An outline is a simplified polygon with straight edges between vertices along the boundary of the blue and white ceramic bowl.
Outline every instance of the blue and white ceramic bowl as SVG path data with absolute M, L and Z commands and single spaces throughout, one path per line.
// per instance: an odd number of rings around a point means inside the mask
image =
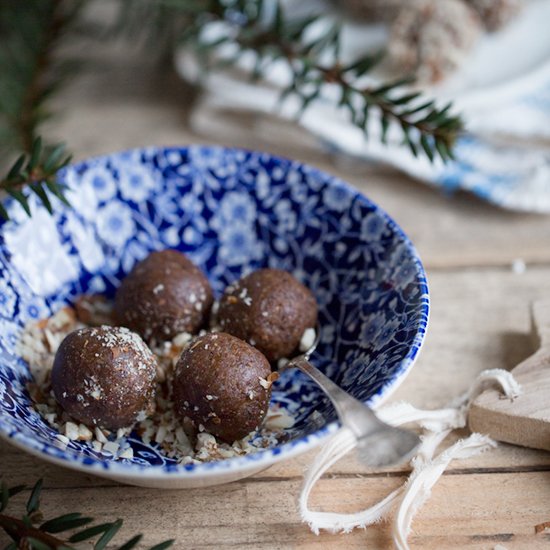
M 413 246 L 392 219 L 346 183 L 306 165 L 264 153 L 205 146 L 192 146 L 184 148 L 147 148 L 91 159 L 66 168 L 60 176 L 71 189 L 72 211 L 57 202 L 53 218 L 34 201 L 33 217 L 29 220 L 16 202 L 7 204 L 14 220 L 1 226 L 0 243 L 0 434 L 22 449 L 60 465 L 133 484 L 156 487 L 187 487 L 211 485 L 242 478 L 318 445 L 337 429 L 336 415 L 318 388 L 299 372 L 286 371 L 276 384 L 273 399 L 297 418 L 287 442 L 251 455 L 203 464 L 178 465 L 162 455 L 154 445 L 146 446 L 136 437 L 131 438 L 134 459 L 111 461 L 79 442 L 71 442 L 64 451 L 55 446 L 55 433 L 33 409 L 25 387 L 30 371 L 15 349 L 24 323 L 47 316 L 84 293 L 105 293 L 111 296 L 123 276 L 153 249 L 177 248 L 188 254 L 208 275 L 216 294 L 247 270 L 268 266 L 289 270 L 313 291 L 320 306 L 321 343 L 312 361 L 356 398 L 376 406 L 410 370 L 426 331 L 429 303 L 424 271 Z

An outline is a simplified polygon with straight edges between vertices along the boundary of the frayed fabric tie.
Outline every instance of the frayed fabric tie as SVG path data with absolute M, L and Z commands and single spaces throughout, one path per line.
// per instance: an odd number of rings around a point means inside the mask
M 322 530 L 334 533 L 347 533 L 358 527 L 362 528 L 392 518 L 392 536 L 396 549 L 408 550 L 407 538 L 411 528 L 413 517 L 430 496 L 431 491 L 452 460 L 468 458 L 495 447 L 497 443 L 485 435 L 474 433 L 464 439 L 460 440 L 436 455 L 437 448 L 453 430 L 466 427 L 468 409 L 473 399 L 490 384 L 498 387 L 506 397 L 513 398 L 520 394 L 521 388 L 509 372 L 498 369 L 482 371 L 466 393 L 451 403 L 449 407 L 437 410 L 421 410 L 408 403 L 396 403 L 380 409 L 377 414 L 381 420 L 395 426 L 406 424 L 420 428 L 424 431 L 418 451 L 411 461 L 412 471 L 404 485 L 392 492 L 374 506 L 356 513 L 346 514 L 313 511 L 308 506 L 310 493 L 321 476 L 356 446 L 355 437 L 349 429 L 343 428 L 324 446 L 306 473 L 299 501 L 300 515 L 316 535 Z

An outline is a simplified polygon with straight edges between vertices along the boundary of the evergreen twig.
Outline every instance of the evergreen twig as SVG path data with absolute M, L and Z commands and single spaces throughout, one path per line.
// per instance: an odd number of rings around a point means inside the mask
M 63 515 L 44 522 L 39 527 L 35 525 L 41 515 L 40 511 L 40 500 L 42 488 L 42 480 L 39 480 L 33 487 L 27 503 L 26 514 L 19 518 L 7 515 L 4 512 L 11 497 L 25 489 L 22 485 L 9 489 L 3 480 L 0 484 L 0 493 L 2 497 L 0 509 L 0 526 L 13 541 L 5 550 L 29 549 L 34 550 L 75 550 L 71 544 L 100 536 L 94 545 L 94 550 L 103 550 L 115 536 L 122 526 L 124 520 L 120 519 L 88 528 L 82 531 L 73 533 L 67 540 L 60 538 L 58 534 L 74 530 L 93 521 L 92 518 L 82 517 L 82 513 L 72 513 Z M 117 550 L 130 550 L 136 547 L 144 535 L 136 535 L 120 546 Z M 150 550 L 168 549 L 175 541 L 171 539 L 153 546 Z
M 0 180 L 0 189 L 4 191 L 20 204 L 27 214 L 31 215 L 29 200 L 30 193 L 35 193 L 48 211 L 52 212 L 51 197 L 55 197 L 66 205 L 71 206 L 65 195 L 66 186 L 57 180 L 57 172 L 70 162 L 72 156 L 66 155 L 64 143 L 52 148 L 44 148 L 40 137 L 34 139 L 29 155 L 22 153 L 15 162 L 4 179 Z M 10 218 L 5 207 L 0 202 L 0 216 L 6 220 Z
M 386 143 L 390 126 L 395 125 L 401 133 L 403 145 L 407 146 L 414 156 L 424 153 L 431 162 L 438 156 L 444 161 L 452 159 L 452 149 L 455 139 L 462 129 L 461 118 L 450 113 L 452 104 L 439 108 L 433 100 L 426 100 L 422 92 L 410 90 L 411 79 L 404 78 L 377 86 L 360 85 L 361 81 L 382 58 L 382 54 L 366 55 L 345 66 L 340 59 L 341 33 L 337 24 L 314 39 L 308 38 L 313 27 L 320 24 L 323 14 L 311 15 L 298 20 L 287 18 L 280 0 L 275 0 L 275 9 L 267 8 L 263 0 L 149 0 L 146 4 L 153 19 L 153 13 L 162 13 L 172 26 L 184 19 L 186 31 L 180 35 L 180 40 L 192 46 L 203 63 L 226 65 L 234 63 L 247 51 L 256 53 L 256 64 L 249 74 L 254 80 L 266 75 L 275 61 L 284 61 L 291 72 L 291 83 L 282 93 L 281 102 L 291 95 L 297 96 L 301 105 L 298 116 L 315 100 L 322 96 L 325 86 L 336 88 L 339 96 L 338 106 L 346 110 L 353 124 L 361 129 L 367 138 L 369 122 L 373 109 L 379 112 L 380 140 Z M 204 26 L 213 22 L 223 23 L 225 32 L 207 42 L 204 38 Z M 216 49 L 225 43 L 238 47 L 230 58 L 212 61 Z M 133 0 L 132 5 L 144 8 L 144 0 Z M 174 15 L 166 18 L 166 11 L 172 11 Z
M 74 0 L 3 0 L 0 4 L 0 69 L 2 76 L 0 83 L 0 149 L 5 154 L 9 151 L 17 150 L 29 153 L 36 138 L 38 126 L 50 116 L 46 103 L 47 99 L 60 88 L 65 79 L 74 73 L 74 62 L 56 54 L 60 41 L 77 17 L 83 4 Z
M 59 89 L 66 78 L 74 73 L 75 62 L 55 54 L 61 40 L 76 19 L 83 4 L 74 0 L 2 0 L 0 6 L 0 66 L 0 156 L 5 157 L 15 151 L 22 152 L 4 178 L 0 178 L 0 188 L 20 204 L 30 217 L 29 194 L 35 194 L 48 210 L 52 211 L 51 198 L 56 197 L 66 205 L 65 188 L 56 178 L 56 172 L 70 161 L 62 145 L 51 147 L 42 145 L 42 140 L 38 135 L 38 128 L 50 115 L 46 105 L 48 98 Z M 0 203 L 0 218 L 9 219 L 7 209 Z

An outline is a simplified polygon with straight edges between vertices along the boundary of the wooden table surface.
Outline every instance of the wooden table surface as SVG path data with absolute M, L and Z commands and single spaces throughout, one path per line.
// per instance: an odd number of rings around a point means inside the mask
M 504 212 L 463 193 L 450 198 L 387 168 L 336 158 L 318 151 L 309 136 L 265 116 L 212 116 L 211 112 L 196 111 L 190 124 L 193 93 L 173 77 L 156 74 L 134 58 L 95 49 L 89 70 L 56 100 L 63 114 L 50 122 L 50 133 L 68 141 L 77 158 L 137 146 L 153 144 L 219 143 L 263 149 L 303 160 L 342 177 L 372 198 L 400 223 L 417 247 L 427 269 L 431 291 L 432 311 L 427 340 L 415 368 L 391 400 L 406 400 L 422 407 L 438 407 L 467 388 L 480 370 L 491 368 L 510 368 L 530 354 L 528 309 L 530 301 L 550 296 L 550 217 Z M 128 487 L 47 464 L 0 441 L 1 473 L 10 484 L 29 483 L 41 476 L 45 478 L 44 505 L 60 514 L 77 509 L 100 520 L 122 516 L 125 534 L 144 532 L 147 545 L 168 538 L 177 538 L 177 549 L 236 548 L 266 549 L 309 548 L 391 548 L 388 526 L 383 524 L 346 535 L 312 534 L 300 520 L 296 505 L 304 468 L 311 462 L 314 452 L 278 465 L 251 478 L 223 486 L 187 491 L 152 490 Z M 535 534 L 534 525 L 550 520 L 550 454 L 502 444 L 496 450 L 453 464 L 433 490 L 432 497 L 415 518 L 410 541 L 412 548 L 442 549 L 455 548 L 495 549 L 550 548 L 550 534 Z M 331 510 L 354 511 L 377 501 L 405 480 L 406 468 L 370 471 L 349 457 L 338 463 L 316 488 L 312 503 Z M 528 269 L 520 275 L 511 270 L 514 260 L 524 260 Z

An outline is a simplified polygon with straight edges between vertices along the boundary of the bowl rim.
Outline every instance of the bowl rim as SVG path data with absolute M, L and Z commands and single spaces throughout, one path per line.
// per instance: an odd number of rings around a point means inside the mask
M 31 437 L 10 429 L 9 424 L 2 419 L 4 415 L 0 413 L 0 438 L 31 454 L 54 464 L 116 480 L 127 480 L 138 477 L 143 480 L 170 479 L 178 480 L 204 478 L 209 479 L 226 476 L 228 472 L 241 472 L 245 476 L 248 471 L 258 471 L 286 459 L 306 452 L 318 446 L 341 427 L 335 420 L 315 431 L 293 440 L 247 455 L 203 463 L 184 465 L 144 465 L 91 458 L 85 461 L 79 460 L 79 453 L 60 449 L 54 444 L 44 444 Z M 393 376 L 372 396 L 364 402 L 375 409 L 392 394 L 408 375 L 424 343 L 430 315 L 430 299 L 426 273 L 416 248 L 403 230 L 388 213 L 353 186 L 339 177 L 330 174 L 307 163 L 267 152 L 239 147 L 228 147 L 221 145 L 197 144 L 153 146 L 138 147 L 85 158 L 64 168 L 75 170 L 90 163 L 130 154 L 174 151 L 182 153 L 194 149 L 233 153 L 258 154 L 278 162 L 290 163 L 308 169 L 308 173 L 316 176 L 329 185 L 338 185 L 382 217 L 397 239 L 406 246 L 412 257 L 416 270 L 415 280 L 422 289 L 420 303 L 421 315 L 408 351 Z M 48 448 L 54 450 L 55 454 L 48 453 Z M 5 222 L 0 224 L 0 230 Z

